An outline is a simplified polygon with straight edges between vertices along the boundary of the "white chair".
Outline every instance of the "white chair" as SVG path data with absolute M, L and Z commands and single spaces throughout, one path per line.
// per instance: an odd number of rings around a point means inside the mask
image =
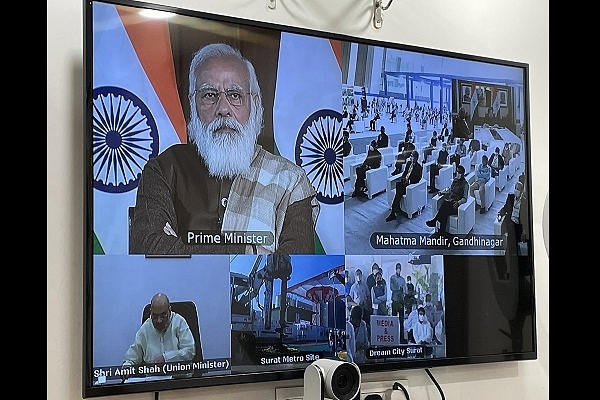
M 499 191 L 503 190 L 508 180 L 508 169 L 509 169 L 508 165 L 505 165 L 499 172 L 498 176 L 495 177 L 496 182 L 496 187 Z
M 481 162 L 482 157 L 485 153 L 486 152 L 482 149 L 479 150 L 474 152 L 471 158 L 471 165 L 474 166 L 481 164 L 482 160 Z
M 475 199 L 473 196 L 469 196 L 464 204 L 460 205 L 458 209 L 458 214 L 449 216 L 446 226 L 446 229 L 448 233 L 459 236 L 466 236 L 473 229 L 475 222 Z M 440 208 L 443 201 L 441 195 L 437 195 L 433 197 L 434 202 L 435 212 Z
M 496 218 L 495 217 L 494 224 L 494 235 L 497 236 L 503 236 L 506 232 L 506 227 L 505 220 L 508 218 L 506 214 L 500 217 L 500 219 Z
M 349 155 L 343 158 L 343 174 L 344 180 L 348 180 L 351 178 L 352 174 L 351 166 L 356 163 L 360 156 L 358 155 L 353 154 L 349 154 Z
M 468 154 L 468 148 L 469 150 L 470 146 L 471 139 L 465 139 L 464 144 L 466 146 L 467 152 Z
M 491 177 L 486 183 L 485 188 L 485 208 L 487 212 L 495 199 L 496 192 L 495 189 L 495 182 L 496 178 Z M 478 165 L 475 168 L 475 170 L 467 174 L 465 178 L 470 186 L 475 182 L 476 178 L 476 172 Z M 480 197 L 478 189 L 474 193 L 474 195 L 476 202 L 479 206 L 482 206 Z
M 354 160 L 350 160 L 349 162 L 350 164 L 349 169 L 350 167 L 350 174 L 351 186 L 353 187 L 355 186 L 356 178 L 356 171 L 357 167 L 363 163 L 365 161 L 366 157 L 366 153 L 362 153 L 362 154 L 355 155 L 355 156 Z
M 387 154 L 382 154 L 382 165 L 386 166 L 387 167 L 393 166 L 395 165 L 396 155 L 393 153 L 385 153 Z
M 468 174 L 471 170 L 471 158 L 467 155 L 464 156 L 460 158 L 459 164 L 463 166 L 465 171 L 465 174 Z
M 367 198 L 372 199 L 373 195 L 386 190 L 387 182 L 388 171 L 388 167 L 382 164 L 379 168 L 371 169 L 366 171 L 366 176 L 365 185 L 367 189 Z
M 516 157 L 514 157 L 509 160 L 508 165 L 509 169 L 508 170 L 508 177 L 511 178 L 515 175 L 519 161 L 520 160 Z
M 383 148 L 378 149 L 382 155 L 382 164 L 386 166 L 390 166 L 394 164 L 395 160 L 395 155 L 396 149 L 392 147 L 388 146 Z
M 434 148 L 432 151 L 431 155 L 428 156 L 427 163 L 434 162 L 437 160 L 441 148 Z M 439 144 L 439 141 L 438 142 Z
M 415 143 L 418 142 L 427 142 L 428 140 L 427 135 L 427 131 L 425 130 L 416 130 L 412 132 L 415 138 Z
M 412 218 L 415 213 L 423 210 L 427 202 L 427 179 L 424 174 L 422 178 L 418 183 L 407 185 L 406 194 L 400 199 L 400 209 L 406 213 L 409 219 Z M 390 208 L 391 207 L 396 194 L 396 182 L 401 178 L 401 174 L 387 177 L 387 189 L 386 187 L 387 203 Z M 393 168 L 390 168 L 389 170 L 390 174 Z
M 440 191 L 450 187 L 453 177 L 453 164 L 448 164 L 450 165 L 445 165 L 440 169 L 438 174 L 435 178 L 434 182 L 436 189 L 440 190 Z
M 390 208 L 395 196 L 395 185 L 396 181 L 400 179 L 402 174 L 401 173 L 396 175 L 391 176 L 391 173 L 394 169 L 394 167 L 389 167 L 387 176 L 386 181 L 386 187 L 387 203 Z
M 423 168 L 422 177 L 428 181 L 426 182 L 429 182 L 431 166 L 436 162 L 430 159 L 432 158 L 430 157 L 429 156 L 430 161 L 427 162 L 423 164 Z
M 410 220 L 416 212 L 420 214 L 425 207 L 427 203 L 427 180 L 422 178 L 418 183 L 408 185 L 406 189 L 406 193 L 400 200 L 400 209 L 406 213 Z M 395 188 L 394 193 L 395 195 Z
M 496 192 L 495 189 L 495 178 L 490 178 L 485 185 L 485 204 L 482 204 L 479 190 L 474 190 L 474 195 L 476 203 L 481 207 L 485 208 L 487 212 L 495 199 Z

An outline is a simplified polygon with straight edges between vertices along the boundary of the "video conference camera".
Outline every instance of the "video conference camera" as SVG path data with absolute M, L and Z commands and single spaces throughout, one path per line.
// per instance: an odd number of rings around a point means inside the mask
M 354 363 L 329 359 L 319 359 L 311 364 L 305 369 L 304 376 L 304 393 L 303 400 L 360 400 L 361 375 L 359 367 Z

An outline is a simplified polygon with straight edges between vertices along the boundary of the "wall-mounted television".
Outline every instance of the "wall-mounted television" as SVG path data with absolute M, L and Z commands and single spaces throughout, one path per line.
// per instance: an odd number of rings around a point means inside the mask
M 529 126 L 529 64 L 241 19 L 155 4 L 123 0 L 85 1 L 85 218 L 83 397 L 91 397 L 298 378 L 313 360 L 331 358 L 356 362 L 362 373 L 469 364 L 537 359 L 531 207 L 531 134 Z

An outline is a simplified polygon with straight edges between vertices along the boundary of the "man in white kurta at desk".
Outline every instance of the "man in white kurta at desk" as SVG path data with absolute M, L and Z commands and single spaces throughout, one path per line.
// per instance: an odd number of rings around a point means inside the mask
M 150 317 L 141 326 L 137 332 L 133 343 L 126 352 L 124 357 L 123 366 L 136 366 L 146 364 L 161 364 L 166 362 L 185 361 L 191 361 L 195 354 L 195 342 L 188 324 L 184 317 L 172 311 L 167 294 L 158 293 L 153 296 L 151 302 Z M 123 376 L 124 380 L 129 376 Z

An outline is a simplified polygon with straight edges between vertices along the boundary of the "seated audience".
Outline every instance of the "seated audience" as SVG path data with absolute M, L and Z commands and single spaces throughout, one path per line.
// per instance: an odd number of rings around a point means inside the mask
M 415 344 L 414 331 L 414 327 L 418 320 L 418 309 L 423 307 L 423 299 L 417 299 L 415 304 L 411 305 L 411 310 L 405 322 L 405 327 L 407 334 L 408 344 Z
M 349 141 L 349 136 L 346 134 L 349 132 L 345 131 L 344 130 L 343 139 L 343 157 L 346 157 L 352 153 L 352 145 Z
M 467 150 L 465 145 L 464 142 L 464 138 L 460 138 L 455 150 L 454 154 L 450 156 L 450 163 L 455 165 L 455 170 L 457 165 L 459 165 L 461 158 L 463 157 L 467 154 Z
M 405 167 L 401 177 L 395 184 L 396 192 L 391 207 L 391 212 L 386 218 L 386 222 L 389 222 L 397 218 L 396 213 L 400 212 L 400 201 L 406 193 L 407 186 L 411 184 L 417 183 L 421 180 L 422 176 L 423 167 L 418 161 L 419 152 L 414 149 L 411 154 L 411 157 Z M 396 170 L 394 170 L 391 175 L 395 175 Z
M 459 164 L 456 169 L 455 175 L 450 187 L 440 192 L 442 199 L 442 204 L 432 219 L 426 221 L 426 225 L 430 227 L 435 227 L 438 221 L 440 225 L 438 231 L 432 235 L 433 237 L 446 236 L 447 234 L 446 228 L 449 216 L 458 214 L 458 209 L 460 205 L 466 203 L 469 195 L 469 186 L 464 176 L 465 170 L 463 166 Z
M 414 139 L 412 136 L 402 141 L 398 142 L 398 152 L 402 152 L 407 153 L 404 155 L 408 158 L 410 156 L 410 152 L 416 148 L 414 144 Z
M 357 195 L 366 193 L 367 189 L 365 184 L 366 180 L 366 171 L 373 169 L 379 168 L 381 166 L 382 158 L 381 154 L 377 148 L 375 140 L 372 140 L 369 147 L 366 158 L 361 165 L 356 168 L 356 180 L 353 192 L 351 196 L 356 197 Z
M 496 147 L 494 152 L 491 156 L 489 160 L 489 164 L 492 170 L 491 172 L 491 176 L 493 177 L 497 177 L 502 169 L 503 169 L 505 164 L 505 160 L 504 159 L 500 153 L 500 151 L 499 147 Z
M 439 135 L 439 140 L 443 141 L 444 142 L 448 142 L 449 140 L 450 133 L 447 122 L 444 122 L 444 123 Z
M 438 138 L 437 137 L 437 132 L 438 131 L 434 130 L 428 146 L 423 149 L 423 163 L 426 163 L 428 158 L 432 153 L 432 152 L 436 147 Z
M 474 197 L 474 193 L 477 189 L 480 198 L 481 206 L 476 205 L 476 210 L 479 206 L 481 215 L 486 212 L 485 201 L 485 185 L 491 178 L 491 169 L 488 163 L 488 159 L 487 155 L 483 155 L 481 164 L 476 167 L 475 174 L 475 180 L 470 186 L 470 195 Z
M 477 139 L 472 139 L 471 141 L 470 139 L 469 147 L 467 151 L 467 155 L 472 159 L 476 152 L 480 150 L 481 148 L 481 144 L 479 140 Z
M 446 142 L 442 142 L 442 149 L 439 151 L 438 156 L 434 164 L 431 165 L 429 171 L 429 193 L 435 193 L 439 190 L 435 186 L 435 177 L 439 175 L 439 172 L 442 167 L 448 164 L 449 155 Z
M 380 128 L 380 132 L 377 137 L 376 141 L 376 145 L 378 149 L 388 147 L 389 143 L 389 138 L 385 131 L 385 126 L 382 125 Z
M 423 307 L 419 307 L 417 311 L 418 315 L 418 319 L 416 323 L 412 327 L 413 334 L 414 340 L 417 344 L 430 344 L 433 339 L 433 330 L 430 322 L 427 318 L 425 314 L 425 310 Z
M 511 144 L 507 142 L 505 142 L 502 152 L 502 156 L 506 164 L 512 157 L 512 155 Z

